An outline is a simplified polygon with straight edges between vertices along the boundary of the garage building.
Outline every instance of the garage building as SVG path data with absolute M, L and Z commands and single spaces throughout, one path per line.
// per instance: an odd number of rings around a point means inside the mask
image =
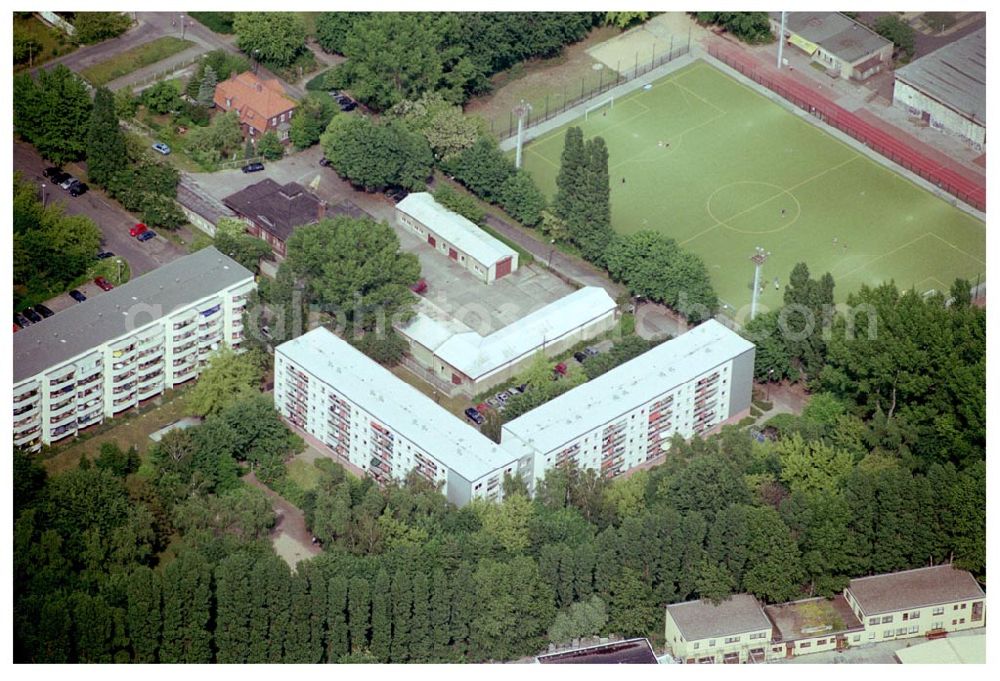
M 518 254 L 513 249 L 486 233 L 468 219 L 443 207 L 429 193 L 421 192 L 409 195 L 396 206 L 397 221 L 403 226 L 418 235 L 429 245 L 467 269 L 484 282 L 488 284 L 517 270 L 518 264 Z
M 921 118 L 930 126 L 960 137 L 977 150 L 984 150 L 986 142 L 986 61 L 985 27 L 935 51 L 896 71 L 893 98 L 894 104 Z

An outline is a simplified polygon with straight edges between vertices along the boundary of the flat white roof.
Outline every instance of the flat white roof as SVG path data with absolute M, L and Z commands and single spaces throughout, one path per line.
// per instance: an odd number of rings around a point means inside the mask
M 514 250 L 485 232 L 468 219 L 444 207 L 435 201 L 432 195 L 426 192 L 410 194 L 396 205 L 397 209 L 411 216 L 430 229 L 444 240 L 484 265 L 489 266 L 505 258 L 517 256 Z
M 753 348 L 753 344 L 715 320 L 710 320 L 676 338 L 666 342 L 600 376 L 573 389 L 508 423 L 503 426 L 503 441 L 508 447 L 508 433 L 541 453 L 545 453 L 592 430 L 672 389 Z
M 958 637 L 949 637 L 915 645 L 895 651 L 895 654 L 902 664 L 986 664 L 986 643 L 985 628 L 976 634 Z
M 617 304 L 602 287 L 584 287 L 531 313 L 523 318 L 484 337 L 473 331 L 453 335 L 437 347 L 435 355 L 470 378 L 478 380 L 541 348 L 545 343 L 554 341 L 583 326 L 614 311 Z
M 318 327 L 299 337 L 278 346 L 276 352 L 286 357 L 331 386 L 350 400 L 469 481 L 474 481 L 516 459 L 472 427 L 323 327 Z

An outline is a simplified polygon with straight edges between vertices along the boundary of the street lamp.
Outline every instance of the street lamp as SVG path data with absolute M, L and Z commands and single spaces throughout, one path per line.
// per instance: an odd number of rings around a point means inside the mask
M 46 193 L 47 185 L 44 183 L 41 184 L 43 204 L 43 209 L 46 207 L 47 203 L 47 191 Z
M 182 30 L 182 39 L 184 39 L 185 35 L 185 18 L 183 13 L 179 15 L 180 19 L 180 22 Z
M 770 400 L 770 393 L 771 383 L 773 379 L 774 368 L 770 368 L 768 371 L 768 378 L 766 399 L 769 403 Z
M 551 263 L 552 257 L 554 253 L 555 248 L 554 243 L 555 245 L 555 239 L 551 239 L 550 241 L 551 247 L 550 252 L 548 258 L 547 267 L 551 267 Z
M 122 276 L 122 262 L 121 258 L 117 258 L 116 261 L 118 268 L 117 280 L 117 284 L 120 285 Z

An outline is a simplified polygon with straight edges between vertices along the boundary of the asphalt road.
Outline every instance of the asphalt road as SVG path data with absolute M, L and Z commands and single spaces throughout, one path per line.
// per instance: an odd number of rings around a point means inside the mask
M 15 141 L 13 170 L 20 171 L 25 178 L 34 182 L 40 187 L 45 183 L 44 198 L 47 202 L 58 202 L 64 204 L 67 215 L 83 214 L 95 221 L 102 233 L 102 247 L 124 257 L 130 266 L 133 277 L 146 273 L 183 255 L 183 250 L 172 242 L 160 236 L 146 242 L 139 242 L 127 232 L 138 220 L 101 192 L 93 188 L 81 197 L 70 197 L 68 193 L 46 181 L 42 174 L 43 169 L 51 164 L 44 160 L 31 145 Z M 73 172 L 72 168 L 67 168 L 67 172 Z

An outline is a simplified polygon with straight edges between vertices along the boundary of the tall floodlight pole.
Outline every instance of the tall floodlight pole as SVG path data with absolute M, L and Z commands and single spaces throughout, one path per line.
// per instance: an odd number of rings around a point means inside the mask
M 522 164 L 522 151 L 523 143 L 524 123 L 527 116 L 531 111 L 531 105 L 522 100 L 520 104 L 515 107 L 513 111 L 517 117 L 518 123 L 516 147 L 516 151 L 515 168 L 521 168 Z
M 760 282 L 762 266 L 767 259 L 770 253 L 758 246 L 750 259 L 755 265 L 755 272 L 752 296 L 750 316 L 751 320 L 755 318 L 760 290 Z
M 778 40 L 777 67 L 780 70 L 782 63 L 783 46 L 785 38 L 786 16 L 787 12 L 783 11 L 781 13 L 781 22 Z

